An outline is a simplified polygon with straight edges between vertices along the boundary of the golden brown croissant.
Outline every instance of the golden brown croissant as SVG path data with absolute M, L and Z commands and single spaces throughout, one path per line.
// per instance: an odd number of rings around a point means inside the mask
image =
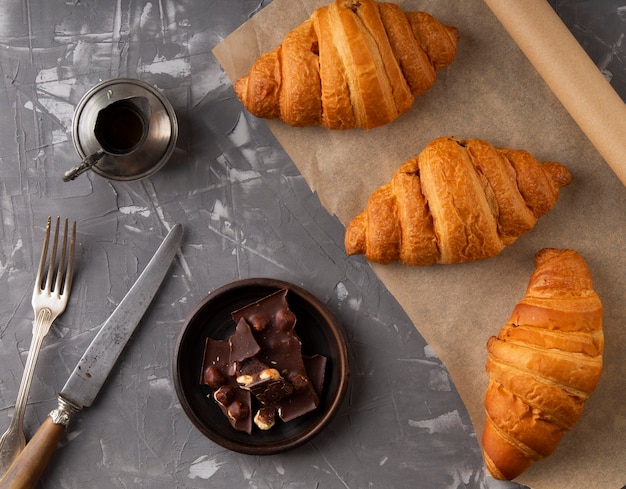
M 353 219 L 347 228 L 345 236 L 345 247 L 348 255 L 364 254 L 367 259 L 381 263 L 396 261 L 409 265 L 449 264 L 484 259 L 495 255 L 533 227 L 537 219 L 549 211 L 557 201 L 559 188 L 570 183 L 571 175 L 565 167 L 555 162 L 540 163 L 526 151 L 497 148 L 485 141 L 476 139 L 462 140 L 451 137 L 443 137 L 431 141 L 421 153 L 401 166 L 390 181 L 371 195 L 363 212 Z
M 586 400 L 595 388 L 602 370 L 603 337 L 602 326 L 602 304 L 592 288 L 592 280 L 584 259 L 574 250 L 543 249 L 535 257 L 535 272 L 531 277 L 525 296 L 514 310 L 512 315 L 497 337 L 490 338 L 487 345 L 489 356 L 486 367 L 490 377 L 484 403 L 487 417 L 482 439 L 485 463 L 492 475 L 499 479 L 512 479 L 518 476 L 532 463 L 551 454 L 558 444 L 563 434 L 574 426 L 581 415 Z
M 279 47 L 261 56 L 252 67 L 248 75 L 235 82 L 235 93 L 251 113 L 260 118 L 279 118 L 293 126 L 319 125 L 332 129 L 373 128 L 390 122 L 410 108 L 415 97 L 430 88 L 434 83 L 436 70 L 449 65 L 455 57 L 458 32 L 456 28 L 443 25 L 430 15 L 423 12 L 404 13 L 397 5 L 390 3 L 378 3 L 372 0 L 337 0 L 330 5 L 317 9 L 308 20 L 287 34 Z

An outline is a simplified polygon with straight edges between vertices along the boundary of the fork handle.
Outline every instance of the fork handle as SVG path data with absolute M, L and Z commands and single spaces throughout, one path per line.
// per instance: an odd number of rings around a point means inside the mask
M 37 311 L 33 325 L 33 334 L 30 345 L 26 362 L 22 376 L 22 380 L 20 384 L 13 417 L 11 422 L 14 423 L 17 429 L 22 430 L 24 413 L 38 358 L 43 341 L 49 330 L 54 319 L 49 308 L 43 308 Z
M 0 481 L 0 489 L 34 489 L 40 477 L 47 465 L 59 442 L 71 417 L 71 416 L 79 410 L 59 397 L 59 405 L 45 420 L 21 453 L 14 461 Z

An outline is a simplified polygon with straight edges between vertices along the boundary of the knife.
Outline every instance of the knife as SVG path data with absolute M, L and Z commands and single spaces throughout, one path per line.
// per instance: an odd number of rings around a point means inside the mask
M 77 364 L 58 396 L 58 406 L 50 413 L 21 453 L 14 461 L 0 482 L 0 489 L 30 489 L 34 488 L 54 451 L 72 416 L 86 407 L 91 405 L 136 327 L 139 323 L 161 284 L 182 241 L 182 226 L 178 223 L 170 231 L 144 270 L 126 295 L 103 325 Z

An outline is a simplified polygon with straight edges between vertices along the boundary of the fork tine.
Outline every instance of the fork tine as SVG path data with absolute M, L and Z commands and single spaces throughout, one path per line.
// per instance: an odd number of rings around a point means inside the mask
M 60 217 L 57 217 L 56 221 L 54 238 L 51 256 L 50 256 L 48 272 L 46 278 L 45 291 L 49 293 L 52 291 L 53 285 L 55 281 L 55 269 L 57 253 L 59 236 L 59 231 Z
M 47 261 L 45 268 L 45 275 L 42 279 L 42 283 L 40 285 L 41 289 L 45 292 L 50 292 L 52 286 L 51 286 L 56 258 L 58 235 L 58 220 L 57 218 L 56 228 L 54 234 L 50 243 L 48 243 L 48 247 L 47 251 L 49 255 Z
M 65 266 L 66 255 L 67 251 L 68 231 L 68 219 L 66 218 L 64 222 L 64 229 L 62 245 L 60 258 L 54 282 L 54 292 L 56 296 L 60 296 L 62 284 L 64 282 Z
M 71 290 L 72 281 L 73 277 L 73 264 L 75 247 L 76 227 L 76 221 L 73 221 L 72 229 L 72 233 L 70 239 L 70 245 L 69 256 L 67 260 L 67 268 L 64 280 L 63 289 L 61 293 L 65 294 Z M 66 232 L 67 230 L 67 219 L 66 221 Z
M 36 286 L 39 290 L 42 287 L 43 277 L 46 262 L 49 243 L 51 223 L 51 219 L 52 218 L 48 217 L 46 228 L 46 232 L 44 240 L 39 264 L 36 277 Z
M 52 249 L 50 249 L 50 242 L 52 223 L 52 219 L 48 217 L 45 236 L 38 270 L 36 279 L 37 291 L 46 293 L 49 295 L 53 293 L 57 298 L 69 291 L 72 283 L 73 271 L 73 262 L 75 250 L 76 221 L 73 221 L 72 226 L 71 235 L 68 236 L 69 226 L 69 220 L 66 218 L 64 223 L 63 240 L 60 252 L 59 264 L 56 263 L 59 245 L 60 217 L 57 217 L 52 245 Z M 69 243 L 69 255 L 68 252 L 68 241 Z

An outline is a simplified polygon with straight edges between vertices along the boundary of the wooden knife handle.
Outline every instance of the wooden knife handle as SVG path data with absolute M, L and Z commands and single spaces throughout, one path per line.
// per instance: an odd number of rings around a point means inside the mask
M 57 409 L 53 410 L 39 428 L 33 437 L 26 445 L 24 449 L 13 462 L 0 481 L 0 489 L 34 489 L 57 446 L 73 414 L 77 413 L 80 409 L 59 396 Z
M 21 453 L 14 461 L 4 476 L 0 481 L 0 489 L 34 489 L 47 464 L 56 448 L 65 428 L 64 424 L 55 424 L 51 417 L 47 417 L 40 427 Z

